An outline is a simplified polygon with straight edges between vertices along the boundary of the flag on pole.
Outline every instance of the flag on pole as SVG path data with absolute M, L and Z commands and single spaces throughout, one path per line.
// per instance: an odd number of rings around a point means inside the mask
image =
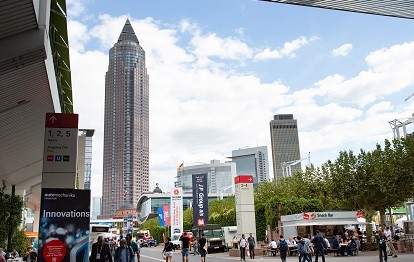
M 184 168 L 184 162 L 180 164 L 177 169 L 180 171 L 182 171 Z

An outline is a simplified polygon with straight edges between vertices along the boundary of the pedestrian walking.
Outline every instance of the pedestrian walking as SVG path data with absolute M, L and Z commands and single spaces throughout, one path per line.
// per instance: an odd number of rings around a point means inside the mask
M 325 254 L 324 250 L 327 248 L 325 243 L 324 238 L 320 233 L 319 231 L 316 231 L 316 235 L 314 237 L 311 241 L 314 245 L 315 257 L 315 262 L 319 262 L 318 261 L 319 254 L 322 258 L 322 262 L 325 262 Z
M 378 232 L 377 240 L 379 253 L 379 261 L 382 262 L 387 261 L 387 237 L 383 233 L 381 229 L 379 229 Z
M 114 258 L 114 262 L 134 262 L 135 260 L 134 256 L 134 252 L 131 247 L 128 246 L 127 243 L 126 239 L 121 239 L 119 242 L 120 245 L 117 249 L 116 247 Z
M 98 236 L 97 242 L 96 242 L 92 245 L 91 252 L 89 259 L 90 262 L 112 262 L 112 256 L 110 250 L 109 245 L 104 242 L 103 236 Z
M 392 251 L 393 257 L 398 257 L 395 249 L 393 243 L 393 239 L 391 231 L 389 227 L 386 227 L 386 228 L 385 232 L 384 232 L 387 239 L 387 242 L 386 243 L 389 249 Z
M 201 258 L 201 262 L 205 262 L 206 258 L 207 251 L 206 246 L 207 241 L 203 232 L 201 235 L 201 237 L 198 242 L 199 244 L 199 251 Z
M 190 243 L 190 239 L 187 235 L 187 232 L 184 232 L 180 239 L 180 240 L 182 244 L 182 252 L 181 250 L 182 256 L 182 262 L 188 262 L 189 248 Z
M 244 234 L 242 234 L 242 236 L 239 242 L 240 250 L 240 254 L 241 260 L 245 261 L 246 260 L 245 257 L 246 253 L 247 241 Z
M 173 243 L 172 244 L 171 239 L 172 238 L 168 237 L 166 242 L 165 243 L 164 248 L 162 252 L 164 254 L 165 258 L 165 262 L 172 262 L 173 252 L 175 251 Z
M 134 259 L 135 261 L 135 255 L 137 259 L 136 261 L 140 262 L 140 249 L 139 245 L 135 242 L 132 241 L 132 234 L 128 233 L 126 236 L 127 245 L 132 248 L 132 249 L 134 252 Z
M 255 258 L 255 248 L 256 242 L 255 244 L 255 239 L 252 235 L 252 233 L 250 233 L 250 235 L 248 239 L 247 238 L 249 248 L 250 258 L 253 259 Z
M 283 235 L 280 235 L 280 238 L 278 242 L 278 246 L 280 254 L 280 259 L 281 257 L 282 262 L 286 262 L 286 258 L 288 250 L 288 244 L 286 240 L 285 240 Z

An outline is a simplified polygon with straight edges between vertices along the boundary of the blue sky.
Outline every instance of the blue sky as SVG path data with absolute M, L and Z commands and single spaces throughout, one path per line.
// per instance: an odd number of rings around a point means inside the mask
M 104 92 L 104 79 L 108 64 L 108 51 L 118 38 L 126 19 L 130 19 L 141 45 L 146 52 L 146 62 L 150 79 L 150 177 L 151 189 L 158 182 L 163 190 L 171 190 L 178 165 L 183 161 L 186 165 L 218 159 L 225 162 L 232 150 L 246 146 L 267 145 L 271 157 L 269 123 L 275 113 L 293 113 L 298 122 L 302 158 L 311 152 L 311 162 L 318 166 L 329 159 L 334 160 L 340 150 L 372 149 L 386 138 L 393 138 L 388 121 L 409 117 L 414 111 L 414 97 L 405 103 L 404 99 L 414 92 L 414 21 L 401 19 L 248 0 L 218 0 L 142 1 L 68 0 L 68 24 L 75 111 L 80 114 L 80 127 L 95 129 L 93 159 L 93 195 L 101 195 Z

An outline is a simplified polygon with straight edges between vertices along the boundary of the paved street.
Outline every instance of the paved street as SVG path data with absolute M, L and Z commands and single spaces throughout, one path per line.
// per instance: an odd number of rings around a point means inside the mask
M 361 252 L 358 256 L 352 257 L 335 257 L 331 255 L 326 257 L 326 261 L 333 262 L 379 262 L 378 253 L 373 251 L 368 252 Z M 160 261 L 164 261 L 161 253 L 163 246 L 157 246 L 159 247 L 145 248 L 141 248 L 141 262 Z M 208 254 L 207 257 L 206 262 L 212 262 L 237 261 L 241 260 L 237 257 L 229 257 L 228 253 L 217 253 L 213 254 Z M 388 257 L 388 261 L 393 262 L 414 262 L 414 254 L 410 253 L 411 254 L 399 254 L 397 258 Z M 279 256 L 273 257 L 266 257 L 258 256 L 256 259 L 252 260 L 248 258 L 245 260 L 248 262 L 273 262 L 273 261 L 277 262 L 281 261 Z M 181 254 L 179 250 L 174 253 L 173 262 L 181 262 Z M 189 262 L 201 262 L 200 257 L 190 254 L 189 258 Z M 288 257 L 287 261 L 291 262 L 295 261 L 295 262 L 299 261 L 297 257 Z

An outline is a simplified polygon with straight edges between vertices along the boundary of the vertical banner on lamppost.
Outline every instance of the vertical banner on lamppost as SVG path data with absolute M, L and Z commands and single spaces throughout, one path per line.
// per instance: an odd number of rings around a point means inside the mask
M 171 208 L 170 206 L 171 214 L 171 218 L 170 216 L 171 224 L 171 236 L 175 233 L 182 233 L 183 231 L 183 206 L 182 189 L 181 187 L 177 187 L 173 189 L 171 196 Z
M 164 218 L 164 222 L 165 226 L 170 226 L 170 206 L 168 204 L 164 204 L 162 208 L 163 208 Z
M 160 226 L 165 226 L 164 213 L 163 207 L 158 207 L 157 209 L 158 217 L 158 221 Z
M 193 174 L 192 177 L 193 200 L 193 226 L 203 226 L 208 223 L 208 197 L 207 178 L 207 174 Z
M 38 262 L 84 262 L 88 261 L 89 253 L 88 254 L 90 222 L 90 190 L 51 188 L 43 188 L 41 195 L 39 238 Z

